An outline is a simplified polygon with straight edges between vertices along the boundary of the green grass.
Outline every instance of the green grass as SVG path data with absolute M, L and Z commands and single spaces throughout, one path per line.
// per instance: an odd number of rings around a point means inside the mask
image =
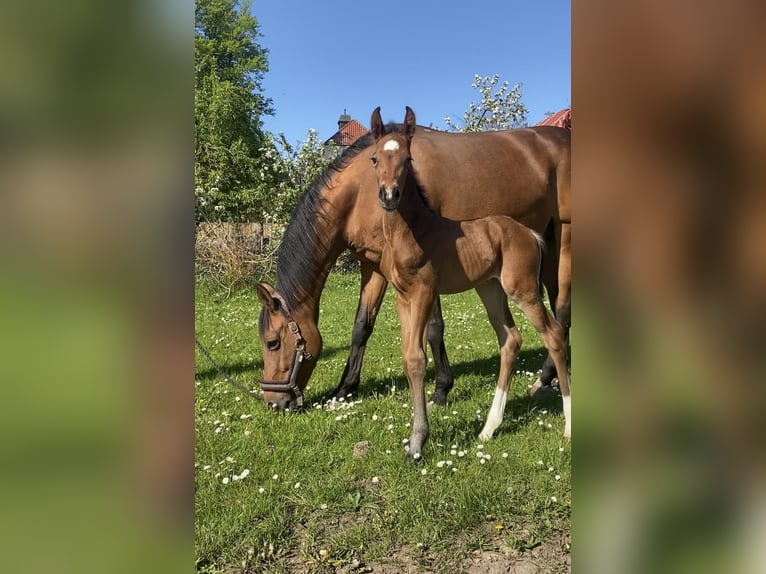
M 309 408 L 303 413 L 276 414 L 223 380 L 199 352 L 196 359 L 196 570 L 204 572 L 333 572 L 337 569 L 406 562 L 433 571 L 457 571 L 462 560 L 476 550 L 503 548 L 521 555 L 542 544 L 558 545 L 560 554 L 548 570 L 565 570 L 563 559 L 568 551 L 570 504 L 570 444 L 562 438 L 563 417 L 558 393 L 530 399 L 525 392 L 537 376 L 545 354 L 539 338 L 519 312 L 514 314 L 525 338 L 504 420 L 493 440 L 483 445 L 476 440 L 491 404 L 498 367 L 497 342 L 475 292 L 443 298 L 447 348 L 456 378 L 448 405 L 430 410 L 431 429 L 422 464 L 405 463 L 402 440 L 408 437 L 412 409 L 400 357 L 400 331 L 391 290 L 387 294 L 367 350 L 359 395 L 338 411 L 319 407 L 336 385 L 345 364 L 359 289 L 359 275 L 331 275 L 322 297 L 320 325 L 326 345 L 305 395 Z M 198 283 L 196 305 L 196 333 L 217 361 L 241 383 L 255 390 L 262 367 L 257 329 L 259 302 L 254 290 L 241 291 L 228 298 Z M 368 440 L 368 454 L 357 459 L 352 456 L 355 443 Z M 484 464 L 476 453 L 485 452 Z

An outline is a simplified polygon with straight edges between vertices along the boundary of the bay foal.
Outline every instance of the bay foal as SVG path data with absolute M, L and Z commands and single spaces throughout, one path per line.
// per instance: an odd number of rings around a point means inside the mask
M 397 309 L 402 329 L 402 359 L 412 398 L 414 419 L 409 444 L 408 458 L 419 459 L 429 431 L 424 390 L 426 369 L 425 334 L 432 308 L 439 294 L 457 293 L 475 288 L 480 295 L 498 339 L 500 350 L 500 369 L 493 402 L 479 439 L 489 440 L 502 421 L 511 377 L 522 339 L 507 306 L 507 296 L 513 300 L 540 334 L 558 372 L 565 419 L 564 437 L 571 437 L 571 405 L 566 343 L 563 328 L 547 311 L 542 301 L 540 279 L 543 243 L 539 235 L 507 216 L 491 216 L 469 221 L 455 221 L 441 217 L 425 205 L 410 169 L 410 144 L 415 131 L 415 115 L 408 106 L 401 132 L 386 133 L 378 106 L 371 116 L 371 130 L 376 141 L 372 160 L 378 182 L 385 242 L 380 268 L 397 293 Z

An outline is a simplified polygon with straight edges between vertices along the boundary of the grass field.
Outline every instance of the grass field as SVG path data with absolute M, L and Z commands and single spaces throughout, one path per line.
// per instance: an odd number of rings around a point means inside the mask
M 326 344 L 305 396 L 309 407 L 303 414 L 268 412 L 261 403 L 224 381 L 199 352 L 196 359 L 196 479 L 196 567 L 199 572 L 490 572 L 492 564 L 526 564 L 529 572 L 563 572 L 569 570 L 570 443 L 564 440 L 560 396 L 555 392 L 531 399 L 525 393 L 541 368 L 545 350 L 537 335 L 519 313 L 514 313 L 525 337 L 504 421 L 492 441 L 482 444 L 477 439 L 492 400 L 498 366 L 497 342 L 475 292 L 443 298 L 447 348 L 456 380 L 447 405 L 430 410 L 431 431 L 421 464 L 404 463 L 403 439 L 408 437 L 412 410 L 400 358 L 400 332 L 391 290 L 387 295 L 368 346 L 359 394 L 333 410 L 323 404 L 339 380 L 346 360 L 359 286 L 358 275 L 331 274 L 322 298 L 320 327 Z M 196 334 L 213 356 L 237 381 L 255 390 L 262 366 L 257 329 L 259 302 L 254 290 L 243 290 L 226 299 L 210 288 L 197 284 Z

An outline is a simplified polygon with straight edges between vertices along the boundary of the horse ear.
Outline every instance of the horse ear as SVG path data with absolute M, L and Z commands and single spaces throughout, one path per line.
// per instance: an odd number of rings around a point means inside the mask
M 385 131 L 381 117 L 380 110 L 380 106 L 375 108 L 372 114 L 371 121 L 371 131 L 376 141 L 385 134 Z
M 273 312 L 277 310 L 279 306 L 279 302 L 273 295 L 275 289 L 267 283 L 263 282 L 256 284 L 256 287 L 259 299 L 264 307 L 269 311 Z
M 406 111 L 404 125 L 404 133 L 407 138 L 410 139 L 414 136 L 416 127 L 415 115 L 412 109 L 408 106 L 406 106 Z

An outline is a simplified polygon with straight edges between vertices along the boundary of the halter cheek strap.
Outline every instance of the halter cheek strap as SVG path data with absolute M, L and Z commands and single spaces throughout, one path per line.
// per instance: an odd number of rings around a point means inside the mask
M 278 392 L 292 392 L 296 398 L 296 407 L 303 407 L 303 394 L 298 385 L 298 377 L 301 367 L 306 359 L 313 359 L 313 357 L 305 348 L 305 341 L 303 338 L 298 325 L 293 318 L 288 306 L 282 295 L 274 291 L 271 296 L 279 302 L 283 313 L 288 321 L 288 328 L 295 340 L 295 352 L 292 359 L 287 382 L 281 381 L 269 381 L 261 379 L 260 384 L 263 391 Z

